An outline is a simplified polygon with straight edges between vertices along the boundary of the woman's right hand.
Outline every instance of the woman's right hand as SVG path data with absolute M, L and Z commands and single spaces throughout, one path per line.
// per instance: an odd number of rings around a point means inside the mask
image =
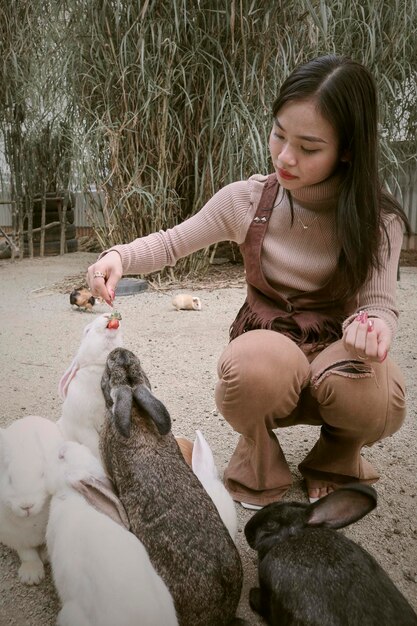
M 103 298 L 107 304 L 111 306 L 115 296 L 115 290 L 117 285 L 123 274 L 121 257 L 117 251 L 110 251 L 100 259 L 89 267 L 87 271 L 87 282 L 93 296 Z
M 385 360 L 391 345 L 392 337 L 392 332 L 385 321 L 376 317 L 368 319 L 368 315 L 366 311 L 359 311 L 357 316 L 345 329 L 343 336 L 343 342 L 346 349 L 351 352 L 354 357 L 364 361 L 377 361 L 381 363 Z

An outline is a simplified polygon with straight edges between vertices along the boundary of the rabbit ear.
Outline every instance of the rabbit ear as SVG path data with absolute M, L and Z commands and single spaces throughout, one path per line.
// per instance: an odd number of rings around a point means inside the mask
M 217 468 L 216 468 L 212 452 L 208 444 L 200 430 L 197 430 L 192 452 L 192 468 L 194 473 L 200 480 L 204 482 L 204 479 L 217 478 Z
M 139 408 L 143 410 L 154 422 L 160 434 L 163 435 L 167 434 L 171 428 L 171 418 L 166 408 L 161 401 L 156 398 L 147 387 L 143 385 L 138 385 L 133 391 L 133 396 Z
M 72 380 L 76 375 L 79 368 L 79 364 L 76 358 L 74 358 L 71 364 L 60 379 L 58 388 L 59 394 L 62 400 L 66 398 L 69 386 Z
M 126 385 L 122 385 L 112 390 L 111 395 L 113 399 L 113 405 L 112 412 L 116 428 L 123 437 L 127 438 L 130 436 L 131 422 L 132 398 L 132 389 Z
M 130 523 L 122 503 L 115 494 L 111 481 L 107 477 L 99 478 L 92 476 L 87 476 L 71 485 L 77 491 L 97 510 L 101 513 L 105 513 L 114 521 L 128 529 L 130 528 Z
M 307 524 L 311 526 L 321 526 L 329 528 L 342 528 L 360 519 L 376 507 L 377 503 L 377 495 L 375 490 L 368 485 L 360 484 L 352 484 L 340 488 L 322 498 L 307 508 Z

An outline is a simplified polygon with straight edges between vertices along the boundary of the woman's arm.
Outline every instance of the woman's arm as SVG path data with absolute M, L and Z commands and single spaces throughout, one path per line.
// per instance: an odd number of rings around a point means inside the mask
M 247 181 L 239 181 L 226 186 L 214 195 L 199 212 L 179 225 L 165 231 L 160 231 L 137 239 L 128 244 L 117 245 L 102 253 L 97 262 L 88 268 L 87 280 L 93 294 L 103 298 L 110 304 L 114 297 L 114 293 L 117 283 L 123 274 L 147 274 L 161 269 L 166 266 L 174 266 L 179 259 L 219 241 L 234 241 L 239 244 L 244 241 L 251 217 L 251 184 Z
M 398 319 L 398 310 L 396 304 L 397 271 L 403 238 L 403 226 L 401 220 L 392 214 L 385 223 L 390 244 L 390 250 L 388 244 L 387 237 L 383 234 L 380 252 L 381 266 L 379 270 L 374 270 L 370 278 L 365 284 L 359 293 L 358 310 L 343 323 L 345 345 L 352 351 L 362 356 L 383 360 L 390 348 L 397 329 Z M 365 314 L 362 319 L 358 319 L 359 310 Z

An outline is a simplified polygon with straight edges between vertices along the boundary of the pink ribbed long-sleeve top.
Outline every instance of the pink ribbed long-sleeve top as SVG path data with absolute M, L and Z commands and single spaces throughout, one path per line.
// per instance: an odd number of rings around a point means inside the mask
M 333 177 L 324 182 L 292 192 L 294 215 L 294 221 L 292 225 L 289 201 L 282 189 L 278 194 L 263 244 L 261 260 L 264 273 L 269 282 L 284 296 L 316 289 L 323 285 L 333 272 L 341 249 L 336 233 L 335 214 L 338 192 L 338 177 Z M 233 241 L 240 244 L 244 241 L 261 196 L 266 177 L 261 175 L 255 175 L 246 180 L 232 183 L 224 187 L 211 198 L 198 213 L 175 227 L 137 239 L 128 244 L 114 246 L 111 250 L 117 250 L 121 257 L 124 274 L 148 274 L 159 270 L 166 266 L 174 266 L 178 259 L 220 241 Z M 384 319 L 395 336 L 398 314 L 395 300 L 398 262 L 403 236 L 402 222 L 394 215 L 390 215 L 385 220 L 391 247 L 391 255 L 384 237 L 380 252 L 381 270 L 374 271 L 358 295 L 358 309 L 366 310 L 370 316 Z M 344 326 L 352 320 L 352 316 L 345 321 Z

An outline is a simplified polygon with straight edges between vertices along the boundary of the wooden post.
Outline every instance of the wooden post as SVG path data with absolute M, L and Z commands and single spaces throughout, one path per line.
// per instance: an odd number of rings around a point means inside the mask
M 44 256 L 45 242 L 45 234 L 46 212 L 46 185 L 44 180 L 43 184 L 43 188 L 41 202 L 41 226 L 40 243 L 40 247 L 39 256 L 42 257 Z
M 28 192 L 25 197 L 26 209 L 26 213 L 28 217 L 28 226 L 27 233 L 28 245 L 29 257 L 32 258 L 34 257 L 34 253 L 33 230 L 33 201 Z
M 18 210 L 17 217 L 18 226 L 19 240 L 19 258 L 23 260 L 24 254 L 24 237 L 23 232 L 24 228 L 23 211 L 21 207 L 21 203 L 22 201 L 21 196 L 16 196 L 16 205 Z
M 63 205 L 61 211 L 61 201 L 59 204 L 59 209 L 58 209 L 60 224 L 61 222 L 60 239 L 60 255 L 65 254 L 66 250 L 66 214 L 68 205 L 69 195 L 67 190 L 64 195 Z
M 11 237 L 9 237 L 5 231 L 0 227 L 0 232 L 5 239 L 11 250 L 11 261 L 14 261 L 15 256 L 18 249 Z M 3 203 L 1 204 L 5 204 L 7 203 Z

